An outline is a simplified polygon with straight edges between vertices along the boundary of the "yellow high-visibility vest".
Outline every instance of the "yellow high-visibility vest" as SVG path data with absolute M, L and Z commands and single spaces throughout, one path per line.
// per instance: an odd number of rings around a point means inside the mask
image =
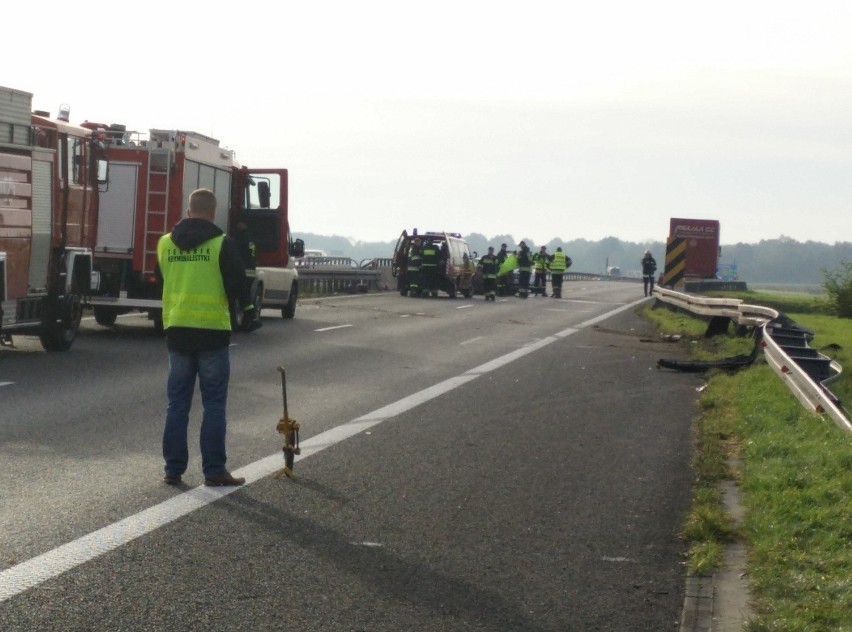
M 554 253 L 553 258 L 550 264 L 551 271 L 556 272 L 563 272 L 567 268 L 566 263 L 566 255 L 562 251 L 558 251 Z
M 169 233 L 160 238 L 157 249 L 159 265 L 164 281 L 162 300 L 164 328 L 175 327 L 186 327 L 219 330 L 231 330 L 231 320 L 228 302 L 218 261 L 225 235 L 217 236 L 192 249 L 182 250 L 175 245 Z

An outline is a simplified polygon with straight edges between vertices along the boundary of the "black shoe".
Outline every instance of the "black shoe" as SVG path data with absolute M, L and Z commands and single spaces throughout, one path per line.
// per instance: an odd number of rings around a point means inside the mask
M 216 476 L 205 478 L 204 484 L 207 486 L 239 486 L 245 484 L 245 479 L 241 477 L 233 477 L 229 472 L 225 471 L 223 474 Z
M 249 323 L 246 327 L 246 332 L 251 332 L 255 331 L 259 329 L 264 325 L 262 323 L 259 319 L 255 319 Z
M 170 485 L 179 485 L 182 483 L 182 479 L 181 475 L 172 475 L 166 474 L 163 478 L 163 483 Z

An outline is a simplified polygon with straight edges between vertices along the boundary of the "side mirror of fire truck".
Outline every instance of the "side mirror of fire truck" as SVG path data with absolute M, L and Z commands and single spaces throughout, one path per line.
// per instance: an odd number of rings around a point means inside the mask
M 290 256 L 297 258 L 300 258 L 304 256 L 304 242 L 300 237 L 291 242 L 290 247 Z
M 97 162 L 97 181 L 99 190 L 103 192 L 108 189 L 109 177 L 109 162 L 105 159 L 99 159 Z

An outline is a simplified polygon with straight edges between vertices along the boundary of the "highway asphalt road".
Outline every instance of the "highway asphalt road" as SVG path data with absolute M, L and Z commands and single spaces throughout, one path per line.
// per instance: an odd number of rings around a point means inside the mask
M 262 330 L 234 336 L 229 404 L 229 468 L 250 479 L 243 489 L 204 489 L 196 448 L 182 488 L 163 485 L 160 451 L 166 365 L 164 344 L 144 318 L 130 315 L 108 330 L 88 321 L 70 353 L 44 354 L 32 339 L 16 339 L 16 348 L 0 350 L 0 454 L 5 478 L 0 493 L 0 620 L 1 630 L 219 630 L 620 631 L 677 629 L 683 604 L 685 547 L 677 536 L 690 500 L 690 432 L 700 376 L 656 370 L 656 359 L 676 355 L 673 346 L 658 342 L 636 311 L 642 289 L 631 283 L 579 282 L 567 284 L 562 299 L 414 299 L 392 293 L 303 300 L 292 322 L 265 311 Z M 279 364 L 286 368 L 290 415 L 300 421 L 303 453 L 296 463 L 297 481 L 272 479 L 271 472 L 284 465 L 275 426 L 282 412 Z M 190 445 L 197 445 L 199 402 L 195 402 Z

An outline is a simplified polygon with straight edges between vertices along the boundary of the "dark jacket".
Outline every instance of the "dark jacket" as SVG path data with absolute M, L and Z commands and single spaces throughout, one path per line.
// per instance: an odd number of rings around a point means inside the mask
M 650 255 L 645 255 L 641 261 L 642 267 L 642 272 L 644 276 L 653 276 L 656 270 L 657 266 L 655 259 Z
M 224 237 L 220 253 L 219 265 L 225 291 L 228 299 L 229 305 L 233 306 L 238 300 L 240 305 L 249 305 L 248 286 L 244 283 L 245 270 L 235 242 L 229 236 Z M 169 350 L 189 353 L 199 351 L 218 349 L 230 345 L 230 331 L 179 327 L 171 327 L 166 330 L 167 346 Z M 224 232 L 210 221 L 199 218 L 185 218 L 178 223 L 171 232 L 172 241 L 181 249 L 192 249 Z M 158 264 L 156 268 L 156 274 L 162 288 L 162 273 Z

